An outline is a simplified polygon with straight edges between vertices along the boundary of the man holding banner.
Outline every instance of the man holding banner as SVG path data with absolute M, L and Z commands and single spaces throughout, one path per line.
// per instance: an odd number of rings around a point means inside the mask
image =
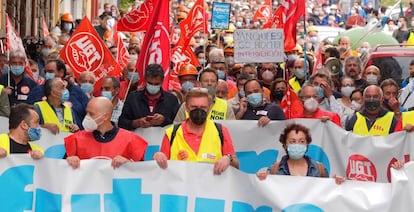
M 165 131 L 165 135 L 162 142 L 161 151 L 154 154 L 154 159 L 161 168 L 167 169 L 167 160 L 180 160 L 196 162 L 203 162 L 214 163 L 214 174 L 219 175 L 225 171 L 230 165 L 239 169 L 239 163 L 236 157 L 231 138 L 227 128 L 220 124 L 215 123 L 206 117 L 211 108 L 214 100 L 209 95 L 207 89 L 203 88 L 195 88 L 187 92 L 185 106 L 186 112 L 190 114 L 188 118 L 181 124 L 177 124 L 170 127 Z
M 84 130 L 71 135 L 65 138 L 65 145 L 68 164 L 74 168 L 79 168 L 80 164 L 80 160 L 95 158 L 108 158 L 112 160 L 112 167 L 117 168 L 125 163 L 133 161 L 142 161 L 148 144 L 145 140 L 138 135 L 123 129 L 118 128 L 111 120 L 113 107 L 111 101 L 104 97 L 96 97 L 89 102 L 87 108 L 87 115 L 83 121 Z

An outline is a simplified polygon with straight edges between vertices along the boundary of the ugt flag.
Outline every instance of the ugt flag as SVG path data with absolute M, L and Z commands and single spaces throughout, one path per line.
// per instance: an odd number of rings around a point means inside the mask
M 149 64 L 160 64 L 163 68 L 165 72 L 165 76 L 163 84 L 164 89 L 168 90 L 168 75 L 170 63 L 170 51 L 169 28 L 169 0 L 158 0 L 155 6 L 150 20 L 151 20 L 146 32 L 141 51 L 136 66 L 137 71 L 140 76 L 140 79 L 138 87 L 144 87 L 145 81 L 144 71 Z
M 144 31 L 146 30 L 150 20 L 156 0 L 147 0 L 139 6 L 128 13 L 117 22 L 117 26 L 119 31 L 126 31 L 131 32 Z
M 101 79 L 108 75 L 113 76 L 119 75 L 120 71 L 113 56 L 111 54 L 109 50 L 105 45 L 92 25 L 87 17 L 85 16 L 65 46 L 60 50 L 60 56 L 69 66 L 72 70 L 76 78 L 78 78 L 80 73 L 87 71 L 92 72 L 94 75 L 96 80 L 95 89 L 99 88 Z

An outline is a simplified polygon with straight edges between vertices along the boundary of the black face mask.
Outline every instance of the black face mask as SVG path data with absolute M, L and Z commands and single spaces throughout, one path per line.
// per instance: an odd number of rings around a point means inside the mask
M 275 91 L 273 94 L 273 99 L 275 100 L 282 101 L 285 91 L 286 90 L 278 90 L 280 91 Z
M 369 111 L 376 111 L 381 105 L 381 104 L 380 100 L 376 99 L 366 99 L 364 102 L 365 109 Z
M 201 108 L 198 108 L 191 110 L 189 114 L 190 119 L 194 124 L 198 125 L 202 125 L 206 120 L 207 116 L 207 112 L 201 109 Z

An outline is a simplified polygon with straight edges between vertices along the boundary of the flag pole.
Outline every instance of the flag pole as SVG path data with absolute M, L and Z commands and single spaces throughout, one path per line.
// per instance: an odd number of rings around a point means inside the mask
M 203 60 L 204 58 L 201 71 L 205 69 L 204 68 L 206 63 L 206 43 L 208 43 L 208 33 L 206 33 L 208 29 L 206 29 L 206 24 L 203 24 L 203 39 L 204 37 L 203 51 L 204 53 Z M 203 0 L 203 18 L 204 20 L 206 16 L 205 5 L 205 1 Z
M 303 18 L 304 30 L 304 46 L 303 50 L 304 54 L 304 64 L 303 68 L 304 66 L 305 77 L 305 81 L 307 80 L 308 76 L 308 74 L 306 70 L 307 68 L 307 44 L 306 37 L 307 33 L 306 24 L 306 7 L 304 7 L 305 9 L 304 16 L 303 14 L 304 20 Z
M 6 51 L 7 49 L 6 57 L 8 62 L 9 62 L 10 46 L 9 47 L 10 40 L 9 42 L 7 41 L 11 38 L 8 38 L 8 33 L 9 35 L 8 31 L 11 29 L 8 29 L 7 23 L 6 24 Z M 10 77 L 10 68 L 8 64 L 7 63 L 7 67 L 8 83 L 8 87 L 10 87 L 10 80 L 11 82 Z M 6 19 L 6 23 L 7 21 L 10 21 L 7 13 L 5 13 Z

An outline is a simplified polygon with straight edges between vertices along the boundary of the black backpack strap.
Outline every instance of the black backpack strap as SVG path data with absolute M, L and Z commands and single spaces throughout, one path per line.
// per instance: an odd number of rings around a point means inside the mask
M 172 146 L 174 139 L 176 135 L 176 133 L 178 129 L 181 125 L 181 123 L 177 124 L 175 124 L 174 123 L 173 128 L 170 140 L 170 146 Z
M 222 125 L 219 123 L 214 122 L 214 123 L 216 127 L 220 138 L 221 144 L 222 147 L 224 143 L 224 138 L 222 129 Z

